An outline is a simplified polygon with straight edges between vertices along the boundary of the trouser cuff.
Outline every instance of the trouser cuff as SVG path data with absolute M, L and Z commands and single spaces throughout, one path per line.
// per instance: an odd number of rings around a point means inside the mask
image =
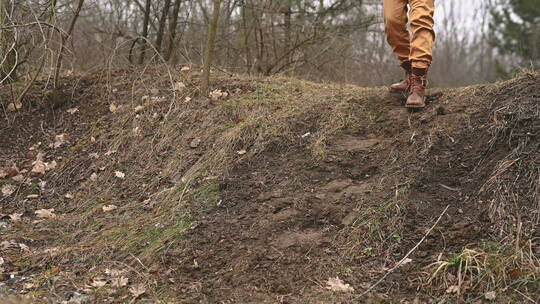
M 415 68 L 426 69 L 430 67 L 430 62 L 422 61 L 412 61 L 412 67 Z

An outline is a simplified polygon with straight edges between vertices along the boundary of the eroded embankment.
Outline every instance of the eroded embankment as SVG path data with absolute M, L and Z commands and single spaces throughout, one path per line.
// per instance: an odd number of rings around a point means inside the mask
M 37 87 L 20 113 L 8 113 L 12 122 L 2 121 L 0 160 L 6 174 L 0 181 L 1 188 L 7 190 L 2 199 L 2 253 L 5 293 L 30 294 L 39 302 L 66 299 L 96 302 L 156 301 L 171 302 L 333 303 L 370 300 L 417 300 L 427 302 L 445 297 L 452 301 L 495 297 L 496 301 L 535 299 L 539 288 L 538 267 L 540 80 L 538 73 L 524 73 L 512 81 L 458 89 L 432 90 L 430 106 L 420 113 L 409 113 L 400 106 L 401 99 L 380 88 L 369 89 L 332 84 L 316 84 L 288 78 L 250 78 L 242 76 L 217 75 L 211 103 L 197 96 L 198 72 L 172 70 L 171 79 L 158 67 L 145 71 L 119 71 L 70 80 L 64 90 L 70 92 L 55 110 L 50 108 Z M 401 259 L 419 241 L 448 206 L 440 221 L 408 259 L 367 295 L 362 294 Z M 329 290 L 328 279 L 337 277 L 355 290 L 343 293 Z

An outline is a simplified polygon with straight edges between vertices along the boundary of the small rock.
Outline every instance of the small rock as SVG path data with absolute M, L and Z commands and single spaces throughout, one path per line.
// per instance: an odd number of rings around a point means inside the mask
M 88 302 L 89 298 L 89 296 L 87 295 L 81 294 L 77 292 L 72 292 L 67 295 L 67 301 L 63 301 L 63 303 L 75 304 L 79 304 Z
M 199 138 L 194 138 L 190 143 L 190 147 L 193 148 L 197 148 L 200 144 L 201 143 L 201 139 Z

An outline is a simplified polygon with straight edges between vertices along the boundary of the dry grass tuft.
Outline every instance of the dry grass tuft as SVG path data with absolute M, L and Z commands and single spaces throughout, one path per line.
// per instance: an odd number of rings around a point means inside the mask
M 448 293 L 455 293 L 458 297 L 470 291 L 485 293 L 492 291 L 502 291 L 512 288 L 519 288 L 528 292 L 532 292 L 540 287 L 540 261 L 537 256 L 538 246 L 538 240 L 526 240 L 518 247 L 501 245 L 500 243 L 492 242 L 484 244 L 483 248 L 466 248 L 446 259 L 442 259 L 425 267 L 429 273 L 429 278 L 425 285 L 442 284 Z

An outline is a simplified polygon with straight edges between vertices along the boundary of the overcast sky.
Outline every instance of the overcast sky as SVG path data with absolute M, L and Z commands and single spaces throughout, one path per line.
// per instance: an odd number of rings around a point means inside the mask
M 481 20 L 482 14 L 481 7 L 485 4 L 486 0 L 436 0 L 436 10 L 435 15 L 436 27 L 443 27 L 445 22 L 449 18 L 452 11 L 455 12 L 454 20 L 457 28 L 470 31 L 476 31 L 481 24 Z

